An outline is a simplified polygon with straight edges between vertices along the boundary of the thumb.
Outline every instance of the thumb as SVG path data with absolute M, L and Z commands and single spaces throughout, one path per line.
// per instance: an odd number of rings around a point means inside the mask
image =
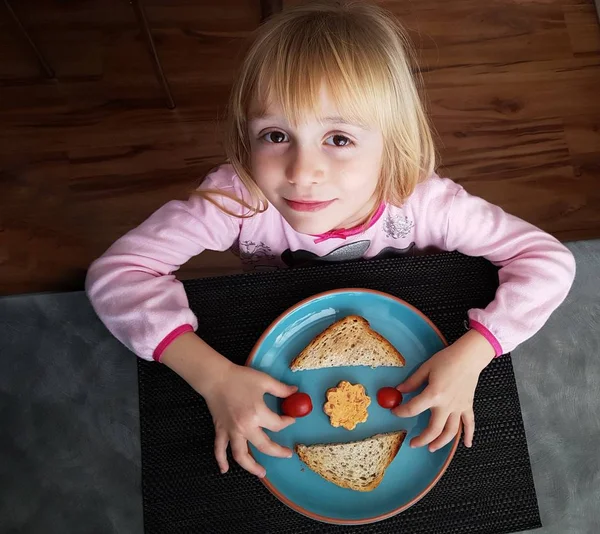
M 288 385 L 275 379 L 269 376 L 265 384 L 265 391 L 270 394 L 280 398 L 287 398 L 298 390 L 297 386 Z
M 429 370 L 426 364 L 423 364 L 408 378 L 402 383 L 398 385 L 396 389 L 402 393 L 408 393 L 414 391 L 424 384 L 429 374 Z

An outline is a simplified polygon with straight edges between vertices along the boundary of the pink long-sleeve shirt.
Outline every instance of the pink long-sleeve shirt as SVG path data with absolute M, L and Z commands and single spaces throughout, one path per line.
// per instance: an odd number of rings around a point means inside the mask
M 206 250 L 225 251 L 231 249 L 238 254 L 246 270 L 276 269 L 316 261 L 340 261 L 430 251 L 458 251 L 471 256 L 483 256 L 499 267 L 500 284 L 494 300 L 484 309 L 469 310 L 470 326 L 484 335 L 499 355 L 510 351 L 537 332 L 565 298 L 573 282 L 575 271 L 574 259 L 570 251 L 553 237 L 496 206 L 469 194 L 458 184 L 435 175 L 419 185 L 402 207 L 382 205 L 366 228 L 312 236 L 296 232 L 273 206 L 250 218 L 233 217 L 196 194 L 186 201 L 170 201 L 139 226 L 118 240 L 89 268 L 86 289 L 95 311 L 113 334 L 142 359 L 157 360 L 169 343 L 182 333 L 197 329 L 197 319 L 190 308 L 183 286 L 172 274 L 192 257 Z M 228 164 L 209 174 L 200 188 L 221 190 L 251 202 L 249 193 Z M 242 213 L 243 208 L 233 201 L 223 198 L 220 202 L 234 213 Z

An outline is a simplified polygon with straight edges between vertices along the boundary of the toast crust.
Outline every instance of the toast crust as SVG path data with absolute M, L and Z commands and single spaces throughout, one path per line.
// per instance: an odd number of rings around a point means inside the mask
M 309 446 L 298 444 L 295 447 L 295 451 L 303 463 L 326 480 L 335 484 L 340 487 L 356 491 L 367 492 L 371 491 L 378 487 L 383 479 L 387 469 L 396 456 L 406 436 L 407 432 L 403 430 L 384 434 L 378 434 L 364 440 L 337 444 L 326 444 Z M 326 471 L 316 468 L 317 466 L 311 466 L 311 447 L 330 447 L 354 445 L 360 445 L 370 441 L 376 441 L 384 438 L 392 438 L 390 446 L 386 452 L 386 456 L 380 459 L 377 473 L 374 479 L 365 485 L 350 482 L 330 471 Z
M 384 350 L 388 354 L 392 357 L 393 361 L 379 364 L 370 367 L 386 366 L 391 367 L 401 367 L 405 366 L 405 359 L 397 349 L 385 338 L 377 332 L 372 329 L 369 322 L 361 316 L 355 315 L 350 315 L 334 323 L 317 336 L 294 358 L 290 364 L 291 371 L 348 365 L 358 365 L 349 362 L 346 365 L 341 358 L 339 365 L 323 365 L 319 367 L 315 367 L 305 368 L 306 362 L 311 356 L 312 350 L 334 333 L 333 332 L 353 323 L 358 323 L 367 336 L 375 340 Z

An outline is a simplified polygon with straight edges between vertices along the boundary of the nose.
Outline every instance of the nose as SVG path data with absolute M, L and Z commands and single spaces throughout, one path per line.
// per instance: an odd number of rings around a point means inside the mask
M 289 183 L 300 187 L 305 186 L 310 186 L 322 182 L 325 174 L 322 162 L 317 150 L 313 150 L 309 147 L 302 147 L 297 145 L 291 152 L 290 159 L 287 166 L 286 172 L 286 176 Z

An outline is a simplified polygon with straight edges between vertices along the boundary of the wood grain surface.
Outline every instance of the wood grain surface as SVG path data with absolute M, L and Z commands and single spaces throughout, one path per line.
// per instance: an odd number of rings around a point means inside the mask
M 11 3 L 56 74 L 56 80 L 45 79 L 37 62 L 0 4 L 0 294 L 81 289 L 88 264 L 117 238 L 171 198 L 184 198 L 206 171 L 223 159 L 219 125 L 236 64 L 248 35 L 260 22 L 259 1 L 151 0 L 144 1 L 162 64 L 178 107 L 167 110 L 132 9 L 127 2 L 116 0 L 82 0 L 69 2 L 30 0 Z M 509 0 L 486 2 L 475 0 L 390 0 L 381 2 L 403 21 L 415 44 L 426 87 L 428 105 L 437 133 L 442 172 L 463 184 L 468 189 L 565 240 L 600 237 L 600 31 L 593 0 Z M 228 254 L 204 253 L 181 269 L 181 278 L 237 272 L 237 260 Z

